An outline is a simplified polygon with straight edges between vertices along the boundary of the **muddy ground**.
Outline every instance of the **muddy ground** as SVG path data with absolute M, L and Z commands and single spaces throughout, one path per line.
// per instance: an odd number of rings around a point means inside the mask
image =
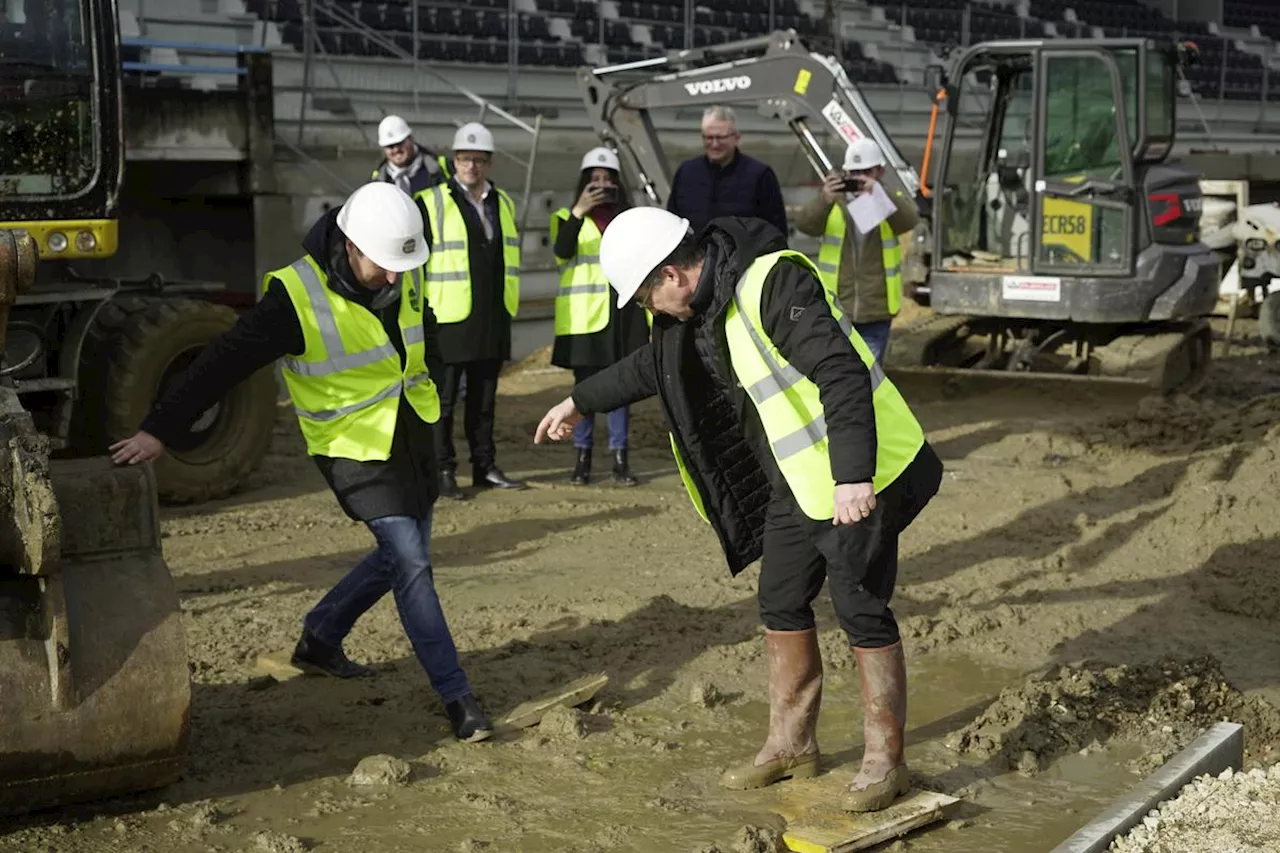
M 438 505 L 434 546 L 437 582 L 474 688 L 497 714 L 583 674 L 604 671 L 611 679 L 593 703 L 484 745 L 453 744 L 440 706 L 412 657 L 389 597 L 359 622 L 346 647 L 350 656 L 377 666 L 378 677 L 353 683 L 316 678 L 275 681 L 258 674 L 258 655 L 292 647 L 304 611 L 371 546 L 366 530 L 343 516 L 304 454 L 291 417 L 282 411 L 273 452 L 246 492 L 213 505 L 164 511 L 164 548 L 183 601 L 194 689 L 189 770 L 180 784 L 154 794 L 26 818 L 0 828 L 0 851 L 260 851 L 558 851 L 768 851 L 783 823 L 772 810 L 784 796 L 829 803 L 856 768 L 861 746 L 856 671 L 824 595 L 819 609 L 828 676 L 821 728 L 825 775 L 791 789 L 729 795 L 715 786 L 721 768 L 757 749 L 765 721 L 763 645 L 753 597 L 755 569 L 731 580 L 711 533 L 697 520 L 680 488 L 653 404 L 635 411 L 633 460 L 644 482 L 636 489 L 566 484 L 571 449 L 531 445 L 534 424 L 568 389 L 567 375 L 534 362 L 504 377 L 499 408 L 500 463 L 534 488 Z M 1091 817 L 1104 802 L 1222 716 L 1246 722 L 1251 763 L 1273 763 L 1280 706 L 1280 358 L 1253 347 L 1216 364 L 1206 389 L 1191 398 L 1154 400 L 1067 385 L 1041 390 L 901 383 L 948 468 L 941 493 L 903 538 L 897 599 L 912 674 L 909 755 L 917 784 L 966 799 L 955 819 L 905 842 L 916 851 L 1047 850 Z M 349 778 L 361 759 L 379 755 L 374 771 L 390 781 L 354 786 Z

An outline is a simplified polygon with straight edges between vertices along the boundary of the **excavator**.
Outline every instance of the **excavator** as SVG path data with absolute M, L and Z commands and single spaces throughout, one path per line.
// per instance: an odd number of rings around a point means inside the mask
M 116 467 L 103 454 L 53 458 L 61 438 L 49 424 L 67 425 L 93 415 L 72 413 L 81 359 L 103 359 L 108 341 L 88 336 L 100 308 L 118 293 L 88 283 L 42 284 L 40 272 L 52 257 L 90 256 L 115 248 L 116 206 L 123 171 L 120 52 L 115 0 L 27 0 L 23 13 L 0 24 L 0 288 L 0 621 L 0 815 L 162 787 L 180 777 L 188 740 L 191 691 L 184 633 L 176 588 L 161 552 L 156 478 L 150 466 Z
M 931 188 L 901 153 L 837 58 L 809 50 L 793 30 L 619 65 L 578 69 L 579 88 L 594 129 L 619 154 L 629 177 L 653 205 L 666 203 L 672 173 L 651 115 L 653 110 L 724 104 L 750 106 L 790 127 L 819 180 L 839 162 L 846 144 L 866 136 L 886 153 L 885 190 L 915 198 L 924 215 L 913 243 L 918 255 L 912 297 L 932 310 L 895 328 L 886 359 L 889 371 L 1121 383 L 1142 393 L 1187 391 L 1203 380 L 1210 358 L 1209 316 L 1217 300 L 1220 258 L 1198 238 L 1202 199 L 1197 172 L 1167 161 L 1174 144 L 1176 75 L 1194 56 L 1185 46 L 1143 39 L 1018 40 L 976 44 L 925 75 L 936 102 L 921 173 L 936 159 L 937 187 Z

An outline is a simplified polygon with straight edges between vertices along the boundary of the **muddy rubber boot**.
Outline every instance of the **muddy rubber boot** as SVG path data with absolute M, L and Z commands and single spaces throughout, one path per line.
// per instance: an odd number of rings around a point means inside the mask
M 854 648 L 860 680 L 864 713 L 864 755 L 860 771 L 845 795 L 843 810 L 853 812 L 871 812 L 885 809 L 910 789 L 910 779 L 904 756 L 904 736 L 907 702 L 907 686 L 903 647 L 899 642 L 884 648 Z
M 577 458 L 570 482 L 574 485 L 588 485 L 590 478 L 590 474 L 592 462 L 592 450 L 589 448 L 579 448 L 577 451 Z
M 819 757 L 816 730 L 822 691 L 823 672 L 815 628 L 804 631 L 766 631 L 768 660 L 770 711 L 769 731 L 764 745 L 752 762 L 728 769 L 721 778 L 721 785 L 726 788 L 740 790 L 763 787 L 788 778 L 811 778 L 817 774 Z
M 629 467 L 628 460 L 628 453 L 627 449 L 616 449 L 614 453 L 613 478 L 616 484 L 630 487 L 638 485 L 638 480 L 632 473 Z

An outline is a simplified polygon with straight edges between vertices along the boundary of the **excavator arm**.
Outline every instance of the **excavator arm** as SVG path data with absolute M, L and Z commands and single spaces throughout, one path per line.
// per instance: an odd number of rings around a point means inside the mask
M 616 148 L 634 186 L 643 190 L 652 204 L 664 205 L 670 193 L 671 169 L 650 111 L 719 105 L 753 105 L 763 115 L 786 123 L 795 134 L 818 179 L 842 162 L 845 147 L 857 138 L 868 137 L 879 143 L 889 165 L 882 182 L 891 194 L 899 190 L 915 199 L 921 184 L 915 169 L 904 159 L 864 97 L 835 58 L 808 51 L 792 29 L 765 36 L 698 49 L 671 52 L 667 56 L 612 66 L 578 69 L 577 80 L 593 126 L 604 142 Z M 827 149 L 820 140 L 824 126 L 834 134 Z

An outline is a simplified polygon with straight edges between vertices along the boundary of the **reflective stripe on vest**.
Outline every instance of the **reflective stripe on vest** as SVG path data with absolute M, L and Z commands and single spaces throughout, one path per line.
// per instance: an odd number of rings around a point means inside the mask
M 788 363 L 765 333 L 760 311 L 766 280 L 774 265 L 784 258 L 795 260 L 817 274 L 816 266 L 799 252 L 787 250 L 759 257 L 738 282 L 733 301 L 726 313 L 725 330 L 732 371 L 757 409 L 775 460 L 802 510 L 812 519 L 823 520 L 833 518 L 835 483 L 831 473 L 826 422 L 817 385 Z M 844 315 L 830 290 L 825 292 L 829 308 L 870 374 L 876 427 L 877 453 L 874 486 L 877 494 L 899 477 L 923 446 L 923 431 L 903 398 Z M 677 454 L 677 462 L 695 505 L 704 516 L 703 503 Z
M 427 298 L 440 324 L 463 322 L 471 315 L 473 298 L 470 272 L 466 221 L 447 183 L 416 193 L 427 212 L 427 225 L 432 235 L 431 254 L 425 266 Z M 519 279 L 521 259 L 521 242 L 516 228 L 514 203 L 504 190 L 493 188 L 498 198 L 499 220 L 497 231 L 501 231 L 504 272 L 504 306 L 511 317 L 516 317 L 519 301 Z
M 556 258 L 559 274 L 559 287 L 555 301 L 554 333 L 558 336 L 593 334 L 608 327 L 610 312 L 610 288 L 599 262 L 601 233 L 592 219 L 588 217 L 582 222 L 574 257 L 567 259 Z M 554 247 L 560 227 L 573 215 L 566 207 L 552 214 L 550 221 L 550 241 Z
M 819 278 L 825 288 L 834 293 L 838 290 L 838 277 L 842 248 L 848 227 L 857 227 L 847 220 L 841 205 L 833 204 L 827 218 L 825 233 L 821 239 L 817 265 Z M 886 219 L 880 223 L 879 230 L 882 246 L 882 262 L 885 274 L 886 296 L 888 313 L 895 316 L 900 310 L 902 289 L 901 250 L 897 236 Z
M 281 281 L 292 303 L 305 339 L 303 353 L 282 358 L 282 370 L 309 454 L 367 461 L 388 459 L 402 394 L 422 420 L 431 424 L 439 419 L 439 398 L 425 363 L 425 335 L 422 323 L 424 291 L 420 269 L 402 275 L 398 319 L 405 350 L 404 366 L 379 317 L 327 288 L 325 274 L 309 256 L 265 275 L 264 290 L 273 278 Z

